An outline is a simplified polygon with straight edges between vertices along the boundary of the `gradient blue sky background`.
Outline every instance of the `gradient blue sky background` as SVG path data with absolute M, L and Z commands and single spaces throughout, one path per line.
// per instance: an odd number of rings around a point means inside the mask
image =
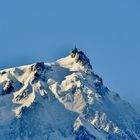
M 119 93 L 123 98 L 129 100 L 136 108 L 140 107 L 139 101 L 140 101 L 140 25 L 140 0 L 23 0 L 1 0 L 0 3 L 0 70 L 9 67 L 13 67 L 21 65 L 28 64 L 38 61 L 53 61 L 61 57 L 66 56 L 76 43 L 79 49 L 85 52 L 90 59 L 94 70 L 104 79 L 104 83 L 111 89 Z

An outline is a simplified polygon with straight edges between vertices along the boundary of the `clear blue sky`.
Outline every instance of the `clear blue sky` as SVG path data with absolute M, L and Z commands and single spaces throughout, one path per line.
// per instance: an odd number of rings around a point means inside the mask
M 0 69 L 32 63 L 38 61 L 53 61 L 68 54 L 71 49 L 76 44 L 79 49 L 84 51 L 90 59 L 96 73 L 103 77 L 105 84 L 111 89 L 119 93 L 124 98 L 128 100 L 138 107 L 138 103 L 140 100 L 140 81 L 139 83 L 140 75 L 140 0 L 0 0 Z

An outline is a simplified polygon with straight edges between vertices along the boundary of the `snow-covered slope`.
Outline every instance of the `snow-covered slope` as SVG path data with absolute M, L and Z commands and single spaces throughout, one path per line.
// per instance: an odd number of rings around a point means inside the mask
M 0 139 L 3 140 L 95 140 L 140 140 L 140 115 L 132 108 L 130 104 L 120 98 L 118 94 L 111 91 L 103 84 L 103 80 L 97 75 L 94 72 L 89 60 L 83 52 L 74 49 L 67 57 L 58 60 L 52 63 L 46 63 L 40 62 L 30 65 L 8 69 L 0 71 Z

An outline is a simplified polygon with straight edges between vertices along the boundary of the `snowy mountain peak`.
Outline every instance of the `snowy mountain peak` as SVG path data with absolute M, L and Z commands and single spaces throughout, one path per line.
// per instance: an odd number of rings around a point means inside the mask
M 119 95 L 111 91 L 104 85 L 101 77 L 94 73 L 89 60 L 83 52 L 79 51 L 75 48 L 71 52 L 69 56 L 60 59 L 55 62 L 50 63 L 38 62 L 31 65 L 23 66 L 0 71 L 0 129 L 1 127 L 0 136 L 1 140 L 31 140 L 29 139 L 40 140 L 89 140 L 140 140 L 140 116 L 130 105 L 130 104 L 121 99 Z

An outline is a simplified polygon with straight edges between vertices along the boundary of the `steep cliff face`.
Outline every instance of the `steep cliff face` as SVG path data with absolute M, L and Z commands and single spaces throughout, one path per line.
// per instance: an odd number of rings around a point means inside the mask
M 105 86 L 104 86 L 102 78 L 95 74 L 88 58 L 83 52 L 74 49 L 67 57 L 57 60 L 56 62 L 50 63 L 39 62 L 34 64 L 0 71 L 0 136 L 1 140 L 32 140 L 55 140 L 95 140 L 93 139 L 102 140 L 140 140 L 140 116 L 128 103 L 121 99 L 119 95 L 111 91 Z

